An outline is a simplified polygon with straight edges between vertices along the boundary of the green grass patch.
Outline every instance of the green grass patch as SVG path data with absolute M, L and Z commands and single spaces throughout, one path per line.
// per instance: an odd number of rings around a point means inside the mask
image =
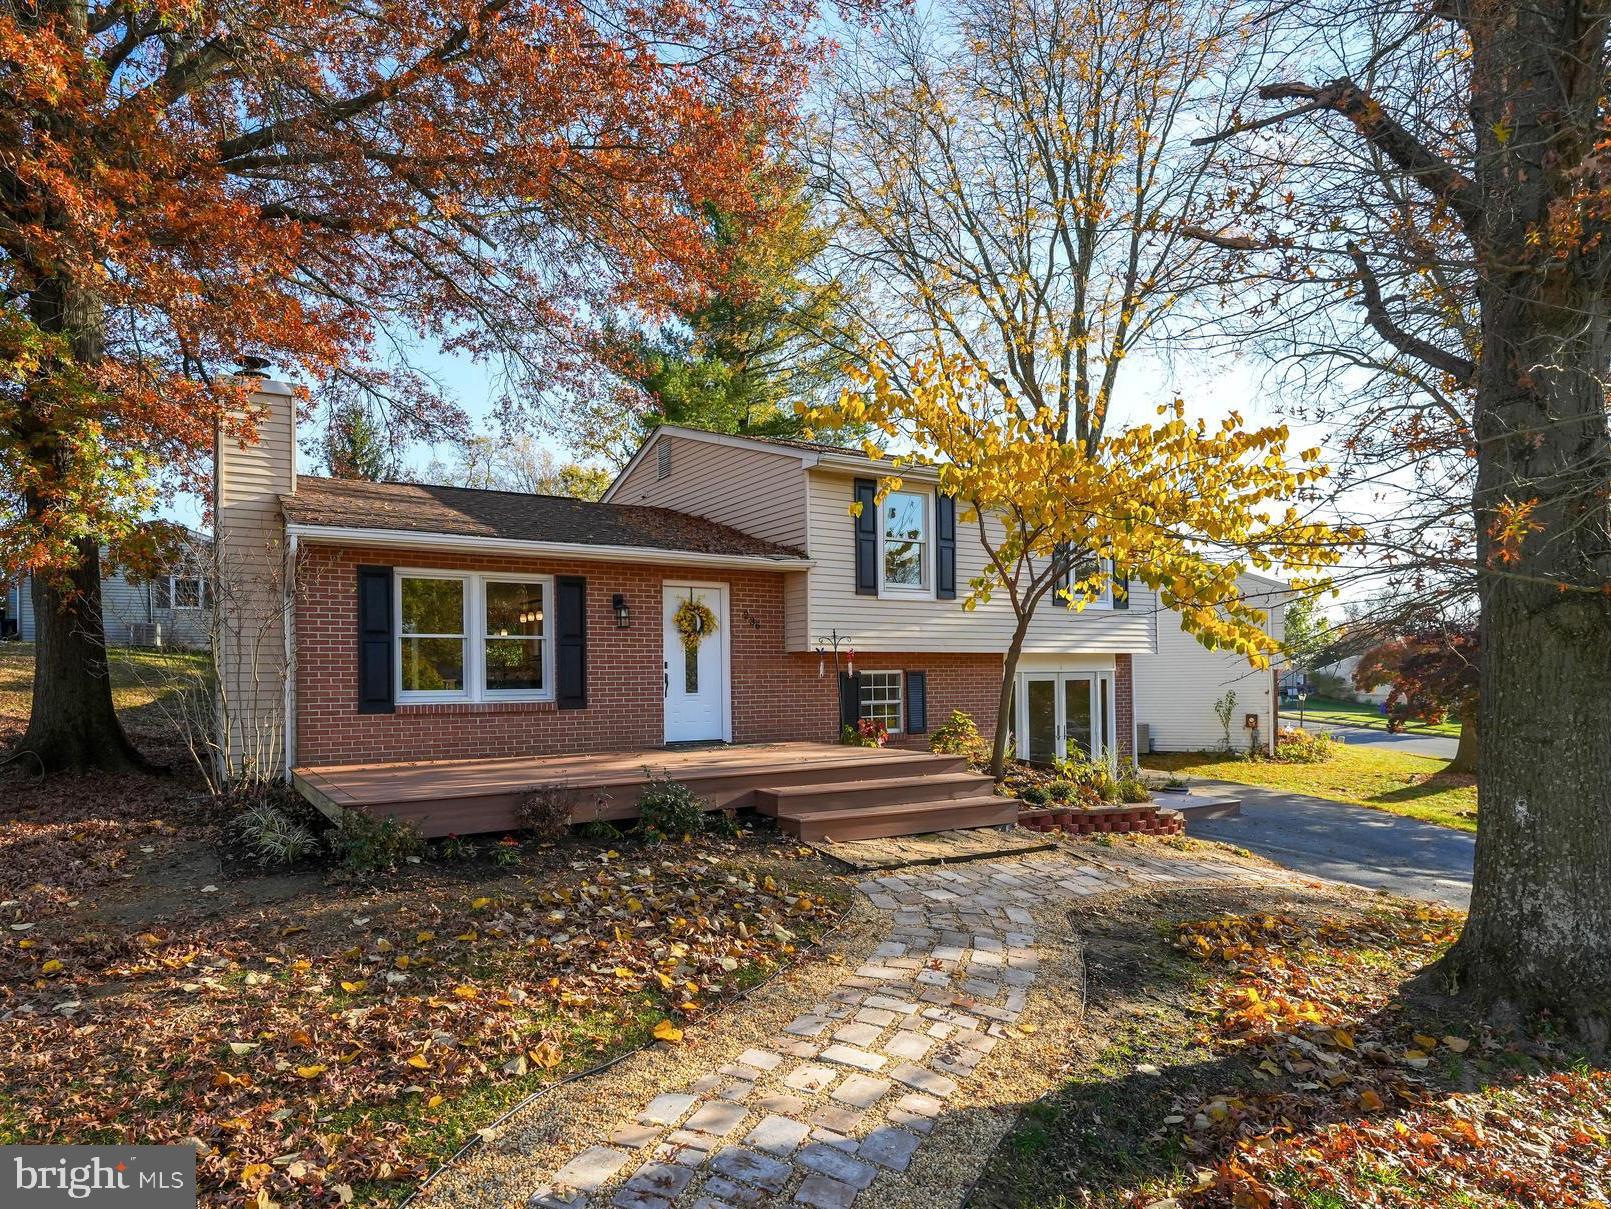
M 1315 765 L 1240 760 L 1225 753 L 1155 753 L 1143 758 L 1142 765 L 1151 770 L 1183 773 L 1373 808 L 1435 824 L 1472 832 L 1476 830 L 1477 793 L 1475 776 L 1449 771 L 1447 761 L 1407 753 L 1340 744 L 1330 760 Z

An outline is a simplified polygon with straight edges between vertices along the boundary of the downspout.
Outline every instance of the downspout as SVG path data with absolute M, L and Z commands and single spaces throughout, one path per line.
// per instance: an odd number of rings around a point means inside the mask
M 282 628 L 284 636 L 284 724 L 285 760 L 284 773 L 287 783 L 290 783 L 295 762 L 296 744 L 295 642 L 295 605 L 298 538 L 296 534 L 287 534 L 288 565 L 283 596 L 284 619 Z

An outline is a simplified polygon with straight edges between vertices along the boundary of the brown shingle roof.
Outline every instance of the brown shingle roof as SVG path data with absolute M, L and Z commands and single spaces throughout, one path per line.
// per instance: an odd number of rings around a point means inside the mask
M 591 502 L 574 498 L 407 483 L 383 483 L 298 476 L 296 493 L 281 496 L 284 512 L 291 524 L 457 535 L 593 546 L 642 548 L 716 555 L 789 559 L 805 558 L 803 552 L 756 538 L 727 526 L 664 508 Z

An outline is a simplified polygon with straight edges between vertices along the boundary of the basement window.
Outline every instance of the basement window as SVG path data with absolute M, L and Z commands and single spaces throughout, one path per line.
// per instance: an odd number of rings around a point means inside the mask
M 902 686 L 904 677 L 900 671 L 871 671 L 862 673 L 860 680 L 860 718 L 881 721 L 890 733 L 899 733 L 902 725 L 903 707 Z

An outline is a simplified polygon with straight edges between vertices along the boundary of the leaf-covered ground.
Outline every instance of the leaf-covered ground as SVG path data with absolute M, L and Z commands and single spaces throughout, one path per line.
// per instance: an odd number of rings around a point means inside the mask
M 219 863 L 211 805 L 177 760 L 175 775 L 31 779 L 18 767 L 0 779 L 0 1144 L 111 1141 L 156 1144 L 199 1139 L 203 1205 L 391 1203 L 480 1128 L 534 1089 L 642 1044 L 674 1044 L 710 1010 L 794 959 L 837 918 L 848 897 L 844 885 L 803 849 L 751 837 L 646 847 L 624 839 L 612 846 L 574 841 L 525 853 L 519 866 L 423 863 L 369 883 L 340 882 L 316 870 L 271 876 L 228 874 Z M 16 737 L 27 717 L 0 699 L 0 743 Z M 145 701 L 125 702 L 148 749 L 160 746 L 160 720 L 139 727 Z
M 1241 760 L 1223 753 L 1155 753 L 1142 759 L 1143 766 L 1152 770 L 1178 772 L 1373 808 L 1435 824 L 1475 832 L 1477 804 L 1475 777 L 1447 771 L 1447 761 L 1400 752 L 1339 744 L 1331 758 L 1323 763 L 1304 764 Z
M 989 1165 L 973 1203 L 994 1206 L 1167 1206 L 1171 1209 L 1302 1209 L 1605 1206 L 1611 1193 L 1611 1078 L 1550 1038 L 1546 1021 L 1531 1038 L 1499 1036 L 1465 1018 L 1458 1003 L 1411 988 L 1405 981 L 1451 942 L 1459 917 L 1420 906 L 1323 892 L 1302 896 L 1246 891 L 1143 896 L 1112 917 L 1089 923 L 1090 1035 L 1076 1047 L 1063 1088 L 1033 1106 Z

